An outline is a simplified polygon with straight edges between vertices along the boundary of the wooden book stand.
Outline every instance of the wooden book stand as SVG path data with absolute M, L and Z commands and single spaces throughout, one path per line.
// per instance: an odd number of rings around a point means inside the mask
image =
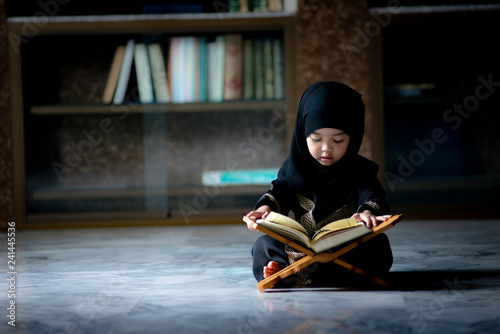
M 371 239 L 396 225 L 402 219 L 403 214 L 393 215 L 393 216 L 372 229 L 373 232 L 353 241 L 346 243 L 343 247 L 332 253 L 315 253 L 311 250 L 304 247 L 262 226 L 258 225 L 257 229 L 262 232 L 284 243 L 305 254 L 306 256 L 271 276 L 260 281 L 257 286 L 259 292 L 272 287 L 281 280 L 305 268 L 315 262 L 326 263 L 332 261 L 337 264 L 361 275 L 365 275 L 373 281 L 385 287 L 388 285 L 387 282 L 356 267 L 338 258 L 342 255 L 356 247 L 360 244 Z M 246 222 L 255 222 L 244 216 L 243 220 Z

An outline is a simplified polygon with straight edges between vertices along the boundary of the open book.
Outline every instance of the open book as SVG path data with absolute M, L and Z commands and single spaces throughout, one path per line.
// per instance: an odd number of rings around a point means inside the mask
M 372 232 L 372 230 L 366 227 L 363 223 L 359 223 L 353 218 L 344 219 L 332 222 L 326 225 L 317 231 L 310 237 L 305 228 L 299 223 L 291 218 L 275 212 L 270 212 L 266 219 L 259 219 L 255 221 L 258 225 L 266 228 L 311 250 L 315 253 L 320 253 L 324 251 L 340 245 L 346 242 L 356 239 Z

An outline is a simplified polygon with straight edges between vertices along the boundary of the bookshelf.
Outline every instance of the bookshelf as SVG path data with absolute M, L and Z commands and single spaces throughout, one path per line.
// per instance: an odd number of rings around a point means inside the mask
M 259 13 L 227 13 L 61 16 L 45 17 L 42 23 L 37 17 L 9 17 L 8 26 L 12 40 L 10 52 L 13 122 L 15 221 L 25 227 L 65 227 L 232 223 L 240 221 L 241 217 L 268 187 L 267 183 L 252 181 L 260 170 L 274 171 L 286 156 L 297 101 L 295 75 L 295 14 L 291 12 L 263 12 Z M 224 100 L 220 102 L 148 103 L 102 104 L 100 99 L 116 47 L 132 38 L 138 41 L 153 38 L 166 42 L 176 36 L 203 36 L 208 38 L 235 33 L 253 39 L 271 36 L 282 41 L 284 98 Z M 216 185 L 203 183 L 203 175 L 213 171 L 247 171 L 246 180 L 234 179 L 231 183 Z
M 404 175 L 404 182 L 394 182 L 394 177 L 387 182 L 388 200 L 394 212 L 401 208 L 413 218 L 423 219 L 460 218 L 486 218 L 499 216 L 494 210 L 500 203 L 497 193 L 500 188 L 500 162 L 498 154 L 500 142 L 495 124 L 499 122 L 500 95 L 492 93 L 480 101 L 478 93 L 484 86 L 485 78 L 493 78 L 500 70 L 498 60 L 500 52 L 492 41 L 500 27 L 497 18 L 499 14 L 498 5 L 473 6 L 447 6 L 404 7 L 398 18 L 382 29 L 382 41 L 381 45 L 384 92 L 385 164 L 387 175 Z M 469 100 L 478 101 L 473 107 L 465 106 Z M 456 45 L 468 45 L 456 53 Z M 434 136 L 440 132 L 440 140 Z M 373 13 L 378 16 L 383 12 Z

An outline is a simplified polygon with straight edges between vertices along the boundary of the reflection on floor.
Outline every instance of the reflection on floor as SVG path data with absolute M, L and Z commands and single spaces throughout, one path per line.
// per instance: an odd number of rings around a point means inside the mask
M 387 233 L 392 243 L 395 260 L 390 279 L 393 284 L 388 290 L 308 289 L 258 291 L 251 270 L 250 248 L 260 232 L 250 232 L 244 225 L 161 227 L 67 230 L 36 230 L 16 231 L 16 260 L 15 329 L 8 324 L 8 304 L 10 300 L 4 291 L 0 296 L 0 306 L 4 314 L 0 326 L 1 333 L 215 333 L 219 334 L 244 333 L 500 333 L 500 224 L 499 220 L 463 221 L 403 221 Z M 4 251 L 4 269 L 7 263 L 7 237 L 3 232 L 1 246 Z

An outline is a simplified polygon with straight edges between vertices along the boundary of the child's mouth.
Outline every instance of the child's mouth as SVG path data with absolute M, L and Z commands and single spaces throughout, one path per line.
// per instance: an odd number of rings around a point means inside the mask
M 326 162 L 331 162 L 333 159 L 333 157 L 329 156 L 322 156 L 321 159 L 321 161 Z

